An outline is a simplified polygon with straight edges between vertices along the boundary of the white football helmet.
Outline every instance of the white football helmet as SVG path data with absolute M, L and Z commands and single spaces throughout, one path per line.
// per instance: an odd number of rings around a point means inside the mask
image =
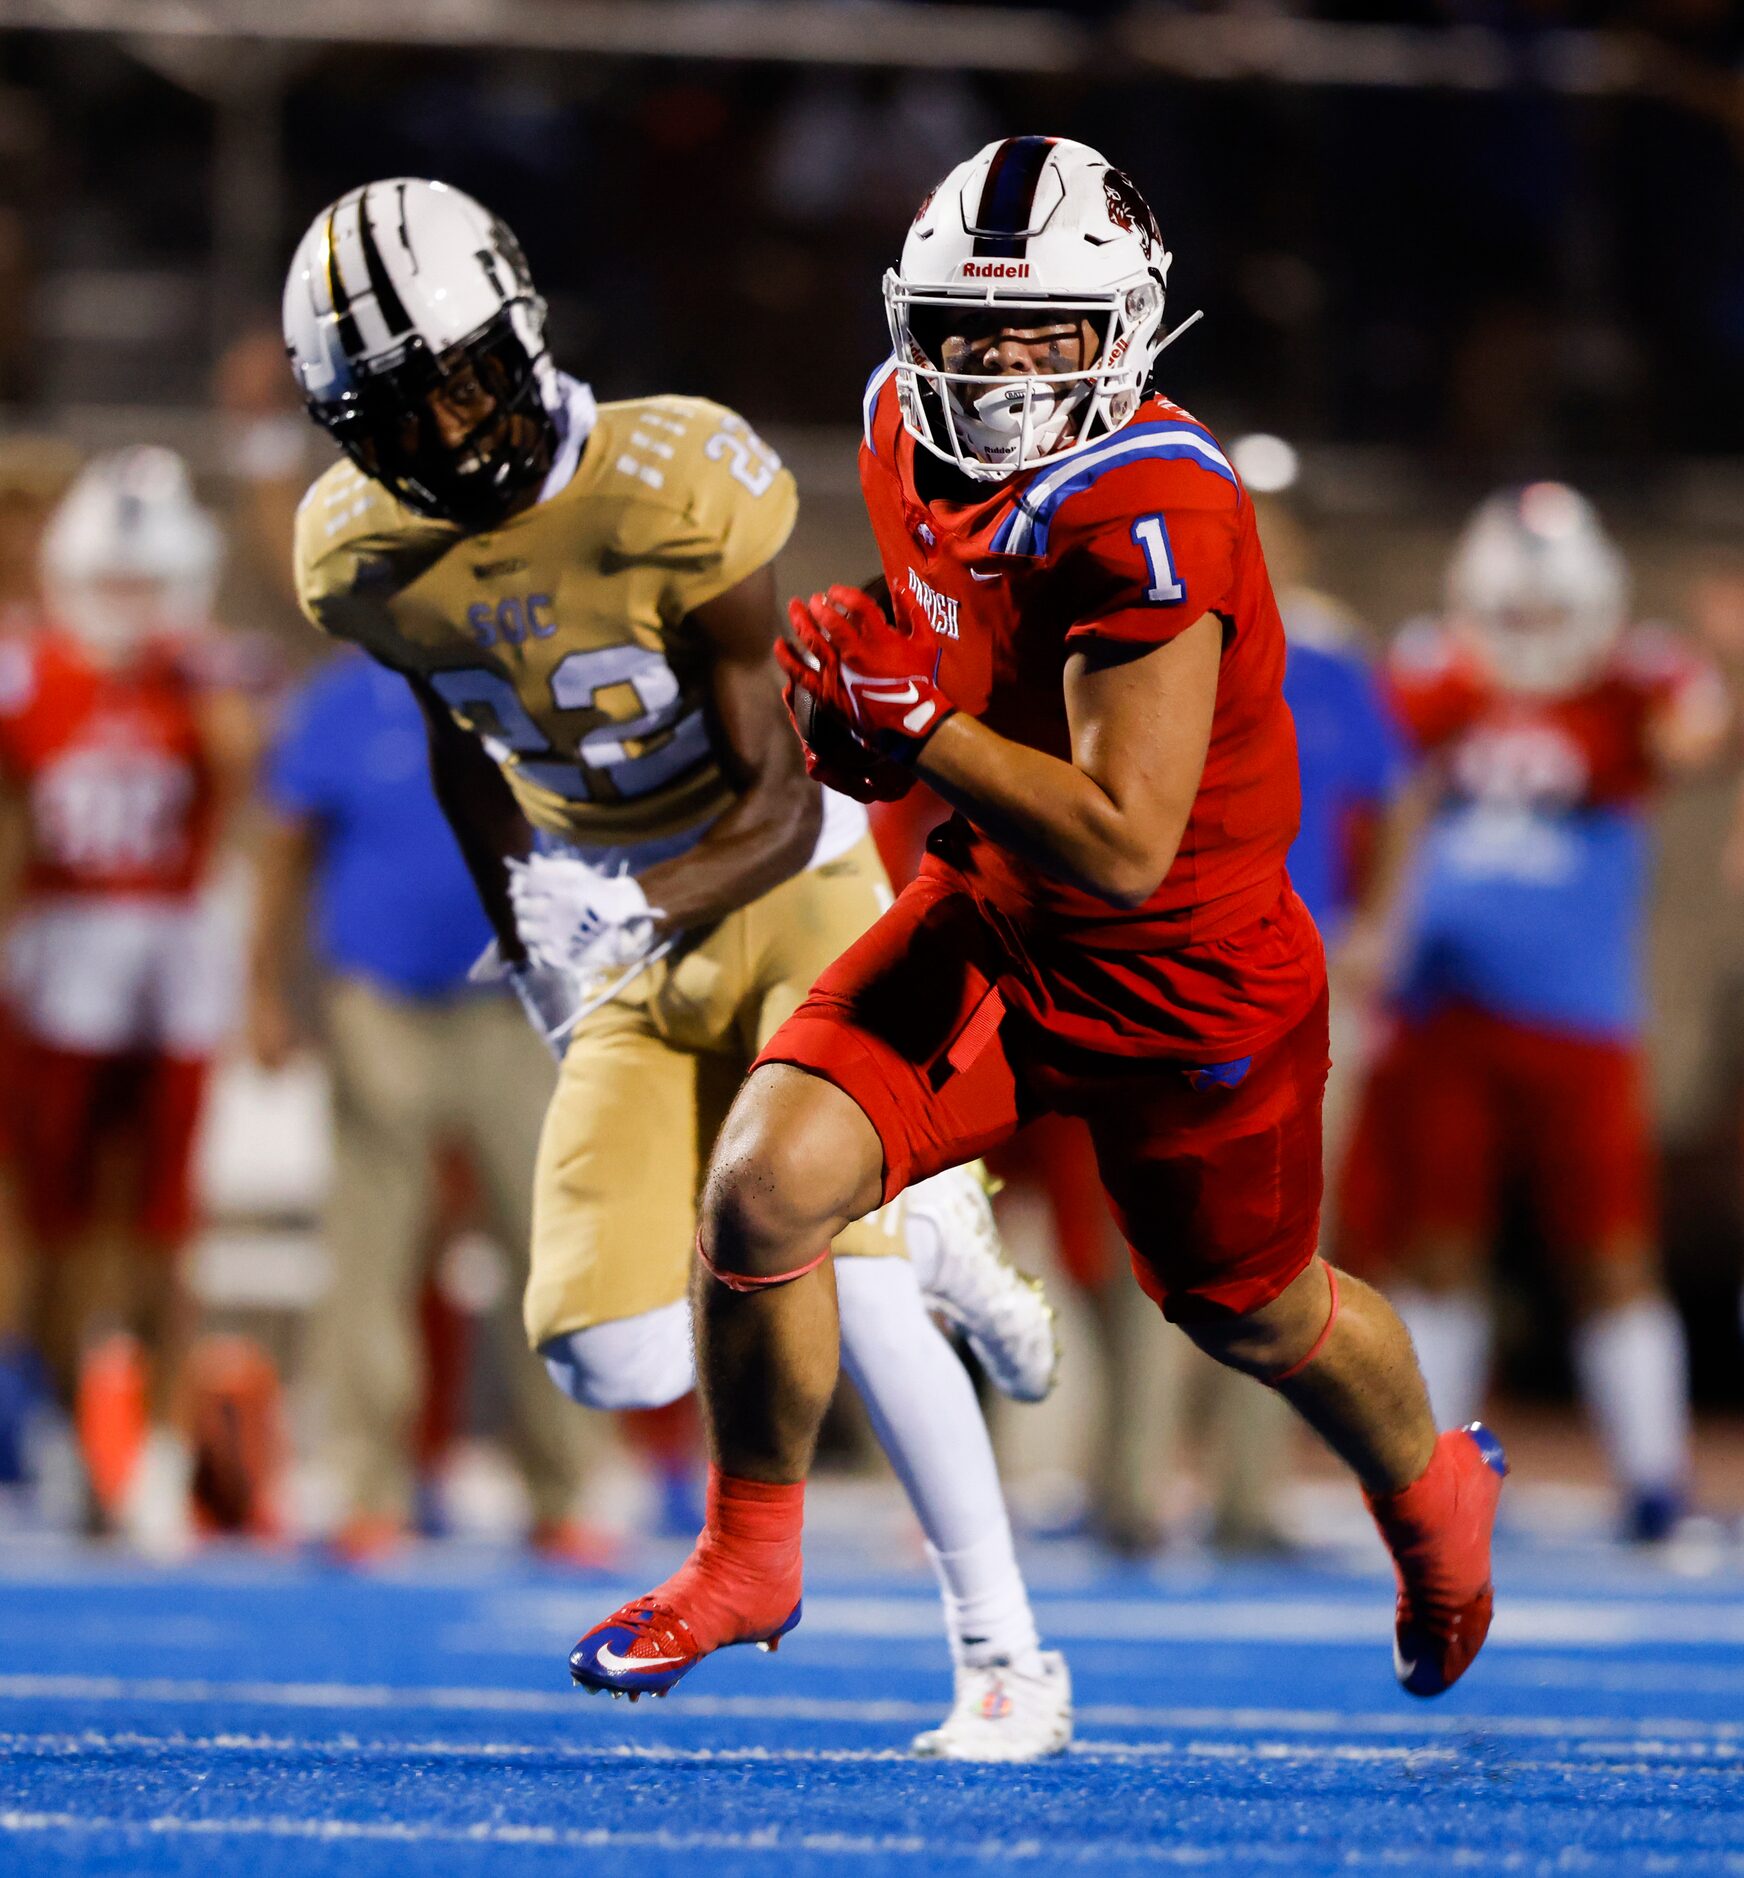
M 150 636 L 187 631 L 209 621 L 222 559 L 222 538 L 215 520 L 196 500 L 184 461 L 170 449 L 143 445 L 98 457 L 86 465 L 57 509 L 45 534 L 42 554 L 44 591 L 51 615 L 102 659 L 122 657 Z
M 1193 319 L 1165 336 L 1161 331 L 1170 256 L 1150 208 L 1129 178 L 1086 144 L 1027 135 L 993 142 L 951 172 L 920 206 L 896 268 L 886 272 L 883 285 L 903 421 L 917 442 L 974 479 L 997 482 L 1040 463 L 1060 460 L 1128 422 L 1141 401 L 1156 357 Z M 1021 327 L 1067 317 L 1088 319 L 1097 337 L 1096 353 L 1079 371 L 994 377 L 947 367 L 946 341 L 961 333 L 964 315 L 991 307 Z
M 294 370 L 311 414 L 362 470 L 418 512 L 476 531 L 498 524 L 546 473 L 556 448 L 557 377 L 544 340 L 545 309 L 513 233 L 473 198 L 440 182 L 395 177 L 355 188 L 317 216 L 297 248 L 283 295 L 284 335 Z M 429 394 L 458 385 L 487 411 L 461 440 L 438 433 Z
M 1585 497 L 1563 483 L 1543 482 L 1491 495 L 1472 515 L 1459 539 L 1446 577 L 1447 606 L 1454 627 L 1468 636 L 1501 683 L 1520 692 L 1541 695 L 1567 692 L 1596 677 L 1625 625 L 1629 594 L 1625 562 Z

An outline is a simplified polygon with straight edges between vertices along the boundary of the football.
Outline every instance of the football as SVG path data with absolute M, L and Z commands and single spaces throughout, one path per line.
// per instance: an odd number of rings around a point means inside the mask
M 862 801 L 895 801 L 908 793 L 916 778 L 908 767 L 876 754 L 858 739 L 848 722 L 836 711 L 796 684 L 793 688 L 793 715 L 801 737 L 816 762 L 819 780 Z

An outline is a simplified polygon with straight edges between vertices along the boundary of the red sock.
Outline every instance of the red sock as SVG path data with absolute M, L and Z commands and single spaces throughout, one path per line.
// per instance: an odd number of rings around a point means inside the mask
M 1397 1564 L 1416 1590 L 1436 1599 L 1457 1602 L 1476 1593 L 1489 1579 L 1490 1528 L 1499 1481 L 1487 1471 L 1481 1456 L 1464 1433 L 1449 1430 L 1440 1435 L 1425 1473 L 1406 1487 L 1386 1495 L 1364 1495 Z
M 675 1607 L 705 1650 L 770 1633 L 786 1619 L 801 1596 L 804 1483 L 770 1484 L 729 1476 L 711 1463 L 708 1479 L 705 1529 L 688 1561 L 651 1596 Z
M 1365 1492 L 1365 1497 L 1376 1518 L 1388 1529 L 1396 1528 L 1402 1532 L 1433 1532 L 1445 1523 L 1453 1505 L 1456 1483 L 1452 1458 L 1444 1442 L 1438 1439 L 1424 1473 L 1404 1488 L 1380 1495 Z

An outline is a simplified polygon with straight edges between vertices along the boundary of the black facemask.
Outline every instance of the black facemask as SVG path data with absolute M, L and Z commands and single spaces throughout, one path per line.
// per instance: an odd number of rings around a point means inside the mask
M 360 469 L 419 513 L 476 532 L 500 525 L 547 475 L 558 445 L 557 426 L 540 393 L 536 365 L 505 309 L 493 321 L 439 357 L 417 339 L 339 399 L 310 402 L 310 411 Z M 492 411 L 457 445 L 443 441 L 430 405 L 430 395 L 461 370 L 471 371 L 493 403 Z

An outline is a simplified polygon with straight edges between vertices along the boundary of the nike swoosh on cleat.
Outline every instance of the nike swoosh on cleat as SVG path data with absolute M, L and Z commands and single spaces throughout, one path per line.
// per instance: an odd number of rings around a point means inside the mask
M 643 1672 L 684 1663 L 686 1659 L 682 1656 L 650 1658 L 637 1658 L 621 1657 L 607 1644 L 601 1644 L 593 1662 L 610 1673 Z

